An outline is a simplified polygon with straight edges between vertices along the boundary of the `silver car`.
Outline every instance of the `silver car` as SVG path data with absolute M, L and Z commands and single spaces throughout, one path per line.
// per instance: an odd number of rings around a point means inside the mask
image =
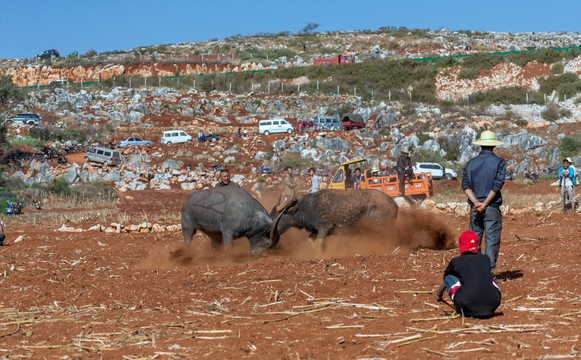
M 118 142 L 117 143 L 117 147 L 138 146 L 142 145 L 151 146 L 153 145 L 152 141 L 146 140 L 136 137 L 130 137 L 125 139 Z

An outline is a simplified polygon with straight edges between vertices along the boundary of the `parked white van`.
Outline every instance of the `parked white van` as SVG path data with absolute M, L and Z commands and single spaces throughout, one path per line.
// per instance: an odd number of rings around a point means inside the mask
M 165 131 L 162 133 L 161 142 L 163 144 L 172 144 L 179 143 L 192 142 L 192 137 L 182 130 L 168 130 L 170 131 Z
M 290 134 L 294 131 L 294 127 L 284 119 L 271 119 L 267 120 L 263 120 L 259 121 L 259 131 L 258 129 L 259 134 L 269 135 L 271 133 L 283 133 L 285 132 Z

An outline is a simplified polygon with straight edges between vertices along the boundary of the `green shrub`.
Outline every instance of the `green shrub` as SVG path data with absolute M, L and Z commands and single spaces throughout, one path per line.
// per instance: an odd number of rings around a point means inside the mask
M 557 75 L 562 74 L 564 70 L 564 67 L 562 63 L 556 63 L 554 64 L 553 64 L 550 70 L 552 74 Z
M 462 63 L 465 68 L 469 68 L 474 70 L 485 69 L 491 69 L 496 65 L 500 63 L 504 62 L 504 57 L 499 55 L 481 53 L 477 53 L 470 56 L 463 58 Z
M 459 150 L 459 146 L 455 141 L 451 141 L 446 137 L 441 137 L 437 139 L 437 140 L 440 145 L 441 149 L 445 150 L 446 154 L 445 159 L 449 161 L 456 161 L 460 155 Z
M 528 93 L 529 103 L 544 104 L 542 93 L 519 87 L 507 87 L 503 88 L 494 89 L 484 92 L 480 92 L 470 95 L 470 102 L 476 104 L 502 104 L 506 105 L 513 104 L 525 104 Z
M 30 129 L 29 133 L 30 137 L 41 140 L 46 141 L 50 140 L 51 138 L 51 132 L 49 128 L 47 127 L 39 126 L 35 126 Z
M 473 80 L 478 78 L 479 74 L 479 70 L 475 68 L 464 68 L 459 71 L 457 75 L 458 79 L 466 79 Z
M 72 194 L 72 191 L 68 183 L 65 178 L 62 176 L 54 179 L 52 183 L 49 184 L 48 189 L 50 192 L 58 196 L 68 196 Z
M 424 133 L 418 133 L 417 136 L 419 140 L 419 144 L 421 145 L 427 141 L 432 139 L 433 138 L 429 135 Z
M 85 143 L 87 140 L 87 135 L 84 130 L 78 129 L 64 129 L 66 130 L 54 131 L 52 134 L 51 138 L 58 141 L 63 142 L 70 140 L 76 141 L 78 143 Z
M 553 122 L 557 120 L 560 117 L 558 104 L 551 103 L 546 105 L 545 109 L 541 113 L 541 117 L 547 121 Z
M 414 105 L 410 103 L 406 103 L 402 108 L 400 112 L 401 115 L 404 116 L 409 116 L 414 114 L 415 112 L 415 107 Z
M 15 146 L 27 146 L 34 147 L 45 143 L 45 141 L 36 138 L 28 137 L 24 137 L 17 139 L 13 138 L 10 143 Z
M 581 154 L 581 137 L 579 132 L 576 137 L 571 137 L 567 136 L 561 139 L 561 153 L 560 151 L 561 158 L 575 156 Z
M 519 119 L 514 122 L 517 126 L 522 127 L 526 127 L 528 125 L 528 121 L 524 119 Z
M 537 61 L 544 63 L 553 63 L 560 60 L 561 56 L 560 52 L 552 49 L 545 49 L 538 52 L 536 57 Z
M 14 85 L 13 81 L 11 76 L 7 75 L 2 75 L 0 78 L 0 110 L 4 110 L 5 106 L 10 102 L 18 103 L 25 99 L 25 95 L 23 91 Z
M 561 108 L 559 111 L 560 118 L 561 117 L 569 117 L 573 114 L 572 113 L 569 109 Z

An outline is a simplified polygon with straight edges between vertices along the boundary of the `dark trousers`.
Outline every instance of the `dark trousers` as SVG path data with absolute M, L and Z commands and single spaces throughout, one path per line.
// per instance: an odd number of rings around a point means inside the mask
M 470 222 L 469 229 L 477 234 L 478 238 L 478 251 L 480 252 L 482 239 L 485 235 L 485 245 L 486 243 L 485 254 L 490 258 L 491 270 L 493 274 L 494 272 L 499 253 L 502 227 L 502 216 L 499 208 L 488 206 L 484 213 L 476 213 L 473 211 L 470 212 Z

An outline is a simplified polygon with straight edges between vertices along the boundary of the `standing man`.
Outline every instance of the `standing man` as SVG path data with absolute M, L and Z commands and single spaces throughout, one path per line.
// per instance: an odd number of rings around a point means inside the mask
M 309 174 L 312 178 L 312 183 L 310 191 L 310 193 L 314 193 L 320 190 L 320 179 L 318 175 L 316 175 L 316 169 L 312 167 L 312 168 L 309 169 Z
M 469 229 L 478 235 L 478 250 L 480 252 L 483 235 L 485 236 L 485 242 L 486 246 L 485 253 L 489 257 L 491 265 L 491 272 L 494 273 L 499 252 L 502 227 L 502 215 L 499 208 L 502 203 L 501 189 L 504 184 L 505 176 L 505 160 L 493 153 L 494 147 L 504 144 L 496 139 L 496 134 L 491 131 L 483 131 L 479 139 L 473 143 L 481 146 L 481 152 L 467 163 L 463 171 L 461 186 L 468 198 L 468 202 L 471 208 Z
M 285 173 L 283 181 L 284 186 L 283 193 L 284 199 L 281 205 L 284 205 L 293 200 L 297 199 L 297 192 L 298 182 L 292 173 L 292 167 L 288 165 L 285 169 Z
M 561 211 L 566 212 L 567 200 L 570 200 L 571 204 L 572 210 L 576 210 L 577 204 L 574 191 L 573 186 L 577 186 L 574 167 L 573 170 L 571 164 L 569 157 L 563 160 L 563 167 L 559 171 L 559 185 L 563 207 Z
M 407 145 L 401 149 L 401 154 L 397 160 L 396 170 L 398 175 L 399 185 L 399 195 L 403 197 L 405 194 L 405 187 L 404 183 L 407 177 L 408 183 L 412 184 L 413 171 L 412 167 L 412 163 L 411 159 L 409 155 L 409 146 Z
M 238 138 L 241 138 L 242 136 L 241 126 L 240 128 L 239 126 L 238 131 Z

